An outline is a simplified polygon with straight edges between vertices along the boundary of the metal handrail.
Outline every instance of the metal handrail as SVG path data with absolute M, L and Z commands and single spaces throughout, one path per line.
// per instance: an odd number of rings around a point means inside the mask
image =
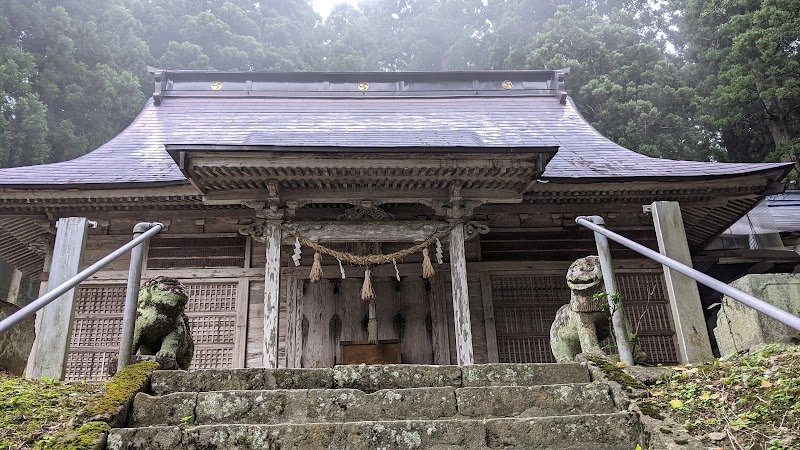
M 106 266 L 140 244 L 159 232 L 163 229 L 163 224 L 159 223 L 145 223 L 136 226 L 146 225 L 149 229 L 108 255 L 77 274 L 44 295 L 38 298 L 11 315 L 0 321 L 0 334 L 5 332 L 29 316 L 34 314 L 38 311 Z
M 661 264 L 677 271 L 712 289 L 760 312 L 800 332 L 800 318 L 788 312 L 774 306 L 752 295 L 735 288 L 666 256 L 652 250 L 594 223 L 587 216 L 580 216 L 576 218 L 576 223 L 604 236 Z

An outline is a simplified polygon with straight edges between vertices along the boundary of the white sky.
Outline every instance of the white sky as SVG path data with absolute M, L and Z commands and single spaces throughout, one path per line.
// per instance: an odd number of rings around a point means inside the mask
M 338 4 L 343 3 L 348 3 L 357 6 L 358 0 L 312 0 L 312 8 L 324 18 L 322 19 L 326 19 L 333 7 Z

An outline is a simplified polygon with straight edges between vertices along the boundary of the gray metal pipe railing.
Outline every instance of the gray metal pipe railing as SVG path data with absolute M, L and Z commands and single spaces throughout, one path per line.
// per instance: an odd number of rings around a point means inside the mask
M 137 227 L 146 225 L 149 229 L 108 255 L 77 274 L 39 298 L 35 300 L 0 322 L 0 335 L 8 330 L 29 316 L 34 314 L 41 309 L 100 270 L 107 265 L 120 257 L 130 250 L 135 248 L 163 229 L 163 224 L 159 223 L 141 223 Z
M 605 228 L 592 223 L 587 216 L 580 216 L 576 218 L 576 223 L 604 236 L 661 264 L 671 268 L 718 292 L 731 298 L 796 330 L 800 331 L 800 318 L 788 312 L 774 306 L 752 295 L 732 287 L 718 280 L 637 243 Z
M 634 364 L 634 360 L 629 335 L 630 331 L 627 324 L 622 306 L 614 298 L 618 292 L 612 264 L 609 244 L 607 238 L 602 234 L 595 232 L 594 234 L 602 271 L 607 296 L 607 300 L 611 314 L 611 319 L 619 356 L 621 361 L 629 366 Z M 604 219 L 599 216 L 594 216 L 587 218 L 594 224 L 601 226 L 605 224 Z
M 145 242 L 131 249 L 131 253 L 123 316 L 122 330 L 117 365 L 117 371 L 121 371 L 126 366 L 130 363 L 132 351 L 136 316 L 138 301 L 138 293 L 141 282 L 141 275 L 143 268 L 145 249 Z M 153 224 L 141 223 L 135 226 L 133 230 L 133 235 L 134 239 L 140 238 L 145 234 L 152 229 Z M 164 225 L 158 224 L 159 228 Z

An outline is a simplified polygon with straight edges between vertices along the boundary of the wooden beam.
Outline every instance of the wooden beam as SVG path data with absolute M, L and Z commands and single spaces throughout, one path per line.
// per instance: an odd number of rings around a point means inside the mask
M 395 221 L 364 223 L 330 222 L 319 221 L 306 224 L 301 222 L 287 223 L 285 226 L 296 231 L 305 238 L 315 242 L 422 242 L 429 238 L 435 233 L 444 229 L 448 226 L 446 222 L 430 221 Z M 283 244 L 288 245 L 293 244 L 295 239 L 284 232 Z
M 58 380 L 64 379 L 75 310 L 76 289 L 73 288 L 42 309 L 41 327 L 35 341 L 35 358 L 31 372 L 28 376 L 34 379 L 48 378 Z M 67 281 L 78 273 L 81 268 L 88 230 L 88 219 L 83 217 L 59 218 L 48 283 L 51 290 Z
M 463 226 L 459 226 L 450 231 L 450 244 L 449 248 L 451 271 L 455 335 L 455 341 L 457 352 L 458 366 L 470 365 L 474 364 L 471 324 L 465 255 L 464 248 L 464 233 Z
M 266 253 L 265 276 L 264 309 L 264 334 L 263 367 L 268 368 L 278 368 L 278 334 L 280 290 L 280 254 L 281 238 L 280 221 L 268 221 L 265 232 Z

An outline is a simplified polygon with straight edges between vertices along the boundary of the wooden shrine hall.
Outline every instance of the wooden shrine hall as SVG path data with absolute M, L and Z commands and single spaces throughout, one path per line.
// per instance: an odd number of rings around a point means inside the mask
M 69 256 L 80 267 L 88 266 L 131 239 L 133 224 L 149 220 L 166 226 L 147 246 L 143 279 L 165 274 L 183 281 L 191 298 L 187 309 L 196 350 L 192 368 L 271 367 L 326 367 L 349 362 L 392 362 L 460 365 L 490 362 L 551 362 L 548 332 L 556 310 L 570 299 L 564 276 L 572 260 L 596 253 L 592 232 L 575 224 L 576 215 L 600 215 L 607 227 L 649 247 L 682 248 L 693 255 L 770 193 L 780 192 L 791 164 L 743 164 L 661 160 L 634 153 L 607 140 L 583 119 L 563 88 L 569 70 L 413 73 L 241 73 L 153 69 L 155 92 L 131 124 L 102 147 L 72 161 L 0 170 L 0 257 L 27 276 L 40 279 L 45 293 L 51 264 L 66 257 L 52 251 L 57 233 L 74 233 L 82 251 Z M 711 354 L 698 290 L 679 289 L 663 275 L 662 267 L 624 248 L 611 245 L 618 282 L 627 313 L 650 363 L 693 361 Z M 65 317 L 66 379 L 102 378 L 118 349 L 129 260 L 124 256 L 73 290 L 73 317 Z M 55 324 L 40 321 L 40 333 Z

